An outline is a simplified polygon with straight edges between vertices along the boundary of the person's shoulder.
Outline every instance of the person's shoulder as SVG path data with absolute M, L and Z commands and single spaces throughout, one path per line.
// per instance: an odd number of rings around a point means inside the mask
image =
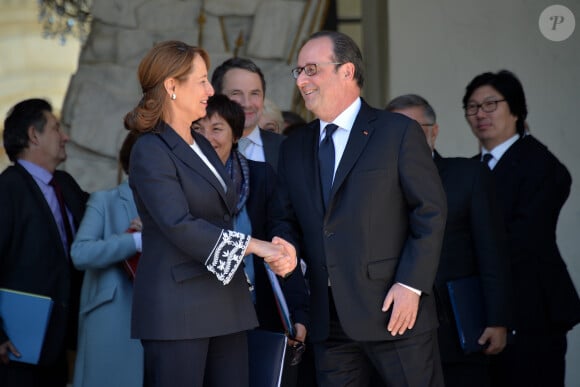
M 508 151 L 511 151 L 520 157 L 524 165 L 530 165 L 528 164 L 537 165 L 556 166 L 566 168 L 559 160 L 549 149 L 548 147 L 533 136 L 528 134 L 514 143 Z
M 251 171 L 255 173 L 266 174 L 271 174 L 275 173 L 274 168 L 267 162 L 258 161 L 250 160 L 248 158 L 248 166 L 250 170 Z
M 270 141 L 278 144 L 283 142 L 285 140 L 286 136 L 266 130 L 260 128 L 259 131 L 263 141 Z

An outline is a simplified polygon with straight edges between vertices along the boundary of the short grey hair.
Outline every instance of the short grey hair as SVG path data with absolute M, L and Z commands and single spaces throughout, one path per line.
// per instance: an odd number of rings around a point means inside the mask
M 436 124 L 436 114 L 434 110 L 427 100 L 420 96 L 416 94 L 405 94 L 397 97 L 393 99 L 386 105 L 385 110 L 391 111 L 400 110 L 416 107 L 422 108 L 426 119 L 430 121 L 429 124 Z

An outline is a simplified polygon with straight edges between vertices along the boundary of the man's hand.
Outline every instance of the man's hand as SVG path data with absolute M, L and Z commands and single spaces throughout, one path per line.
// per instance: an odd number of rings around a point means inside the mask
M 8 356 L 9 356 L 9 353 L 13 353 L 16 357 L 20 357 L 21 355 L 18 351 L 9 340 L 0 345 L 0 361 L 4 364 L 8 364 L 10 360 Z
M 483 352 L 488 355 L 494 355 L 499 353 L 505 348 L 507 340 L 507 327 L 486 327 L 480 338 L 478 339 L 478 343 L 481 345 L 488 343 L 488 345 Z
M 393 307 L 390 320 L 387 327 L 388 330 L 394 337 L 397 333 L 402 335 L 407 329 L 412 329 L 416 321 L 420 296 L 411 290 L 406 288 L 399 283 L 395 283 L 390 289 L 385 298 L 382 309 L 383 312 L 388 311 L 391 306 Z
M 293 338 L 288 338 L 288 341 L 289 345 L 293 346 L 297 344 L 297 341 L 304 343 L 306 337 L 307 331 L 306 327 L 303 324 L 299 323 L 295 323 L 294 325 L 295 337 Z
M 269 266 L 272 270 L 275 273 L 279 276 L 284 277 L 289 274 L 293 272 L 296 267 L 298 262 L 296 254 L 296 250 L 293 245 L 283 239 L 279 237 L 274 237 L 272 240 L 272 244 L 277 247 L 283 249 L 283 254 L 281 255 L 264 256 L 264 260 Z

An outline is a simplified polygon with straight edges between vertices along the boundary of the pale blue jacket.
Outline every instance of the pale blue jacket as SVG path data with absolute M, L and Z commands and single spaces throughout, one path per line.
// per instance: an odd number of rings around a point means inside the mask
M 126 232 L 132 220 L 138 216 L 130 187 L 126 181 L 117 187 L 107 191 L 99 191 L 92 194 L 87 204 L 87 208 L 71 249 L 71 255 L 74 265 L 85 273 L 81 294 L 79 322 L 78 349 L 74 373 L 74 387 L 141 387 L 143 382 L 143 350 L 140 342 L 130 338 L 130 326 L 133 285 L 120 263 L 137 252 L 133 236 Z

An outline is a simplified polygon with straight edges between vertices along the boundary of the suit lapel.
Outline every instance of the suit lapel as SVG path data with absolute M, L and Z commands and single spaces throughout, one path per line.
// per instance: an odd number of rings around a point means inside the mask
M 129 186 L 127 181 L 124 181 L 119 187 L 118 189 L 120 200 L 124 209 L 125 209 L 127 216 L 127 220 L 131 221 L 138 216 L 135 204 L 132 196 L 132 192 Z
M 61 242 L 61 236 L 56 221 L 47 201 L 38 185 L 34 179 L 34 177 L 23 167 L 19 163 L 15 163 L 14 165 L 16 169 L 22 176 L 30 190 L 34 202 L 38 203 L 44 213 L 44 217 L 47 221 L 47 226 L 49 226 L 50 231 L 53 240 L 58 241 L 57 245 L 63 256 L 68 258 L 68 253 Z
M 359 158 L 372 135 L 375 129 L 370 123 L 376 118 L 370 107 L 363 101 L 359 112 L 350 133 L 345 150 L 336 171 L 335 176 L 330 195 L 329 206 L 332 206 L 333 197 L 345 180 Z
M 193 133 L 194 140 L 222 178 L 227 188 L 227 194 L 224 190 L 221 184 L 211 170 L 206 166 L 204 161 L 183 140 L 172 128 L 165 124 L 161 130 L 159 136 L 182 162 L 209 182 L 220 195 L 228 207 L 232 212 L 236 203 L 236 196 L 232 181 L 226 174 L 225 169 L 219 158 L 209 143 L 200 135 Z

